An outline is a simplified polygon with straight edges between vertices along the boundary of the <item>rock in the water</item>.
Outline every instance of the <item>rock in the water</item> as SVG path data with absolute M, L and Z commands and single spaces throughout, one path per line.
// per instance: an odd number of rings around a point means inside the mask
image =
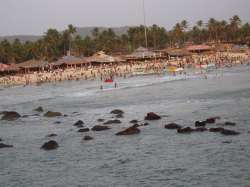
M 94 126 L 91 130 L 94 131 L 103 131 L 111 129 L 107 126 L 99 125 Z
M 203 132 L 208 131 L 208 129 L 204 127 L 199 127 L 194 130 L 197 132 Z
M 123 114 L 118 114 L 117 113 L 116 118 L 124 118 Z
M 131 120 L 130 123 L 134 124 L 138 123 L 138 120 Z
M 196 121 L 195 124 L 196 127 L 205 127 L 206 125 L 206 121 Z
M 84 136 L 83 140 L 88 141 L 95 139 L 94 138 L 90 136 L 86 135 L 88 136 Z
M 42 107 L 40 105 L 38 108 L 34 109 L 34 111 L 39 112 L 43 112 L 44 111 Z
M 20 118 L 22 116 L 20 114 L 14 111 L 7 111 L 3 113 L 2 120 L 10 121 L 14 121 Z
M 14 145 L 9 145 L 1 143 L 0 144 L 0 149 L 3 148 L 12 148 L 13 146 Z
M 149 126 L 149 123 L 145 122 L 146 123 L 141 124 L 141 126 Z
M 48 138 L 52 137 L 56 137 L 58 135 L 53 133 L 48 135 L 45 137 L 50 137 Z
M 89 132 L 91 130 L 88 128 L 82 128 L 84 129 L 80 129 L 77 131 L 82 133 L 83 132 Z
M 4 140 L 0 138 L 0 142 Z
M 120 136 L 121 135 L 130 135 L 139 134 L 140 133 L 140 129 L 139 129 L 135 126 L 131 126 L 133 127 L 130 127 L 123 131 L 117 133 L 116 135 Z
M 117 109 L 110 112 L 112 114 L 119 115 L 123 115 L 124 113 L 125 112 L 119 109 Z
M 224 135 L 239 135 L 240 133 L 232 130 L 224 129 L 220 132 L 220 133 Z
M 121 122 L 122 121 L 116 119 L 114 120 L 110 120 L 104 123 L 104 125 L 116 124 L 120 124 Z
M 46 117 L 58 117 L 63 115 L 59 112 L 55 112 L 49 111 L 43 115 Z
M 182 127 L 179 125 L 174 123 L 170 123 L 170 124 L 165 125 L 165 128 L 171 130 L 181 129 Z
M 210 128 L 209 131 L 212 132 L 220 132 L 224 130 L 224 128 L 219 127 L 217 128 Z
M 145 118 L 145 120 L 159 120 L 162 118 L 160 116 L 152 112 L 150 112 L 150 114 L 149 112 Z
M 182 134 L 191 133 L 195 131 L 195 130 L 190 127 L 186 127 L 186 128 L 177 129 L 177 132 Z
M 42 145 L 41 149 L 48 150 L 46 151 L 57 149 L 59 147 L 57 142 L 53 140 L 52 140 L 48 142 L 47 142 Z
M 106 120 L 102 119 L 99 119 L 96 121 L 100 122 L 104 122 Z
M 236 123 L 232 122 L 225 122 L 225 124 L 223 125 L 228 126 L 236 126 Z
M 55 124 L 61 124 L 61 122 L 60 121 L 56 121 L 56 122 L 53 123 Z
M 216 121 L 217 120 L 221 119 L 219 118 L 221 117 L 211 117 L 213 118 L 208 118 L 206 121 L 206 123 L 210 124 L 214 124 Z
M 73 126 L 80 128 L 84 127 L 84 122 L 81 120 L 80 120 L 76 122 Z

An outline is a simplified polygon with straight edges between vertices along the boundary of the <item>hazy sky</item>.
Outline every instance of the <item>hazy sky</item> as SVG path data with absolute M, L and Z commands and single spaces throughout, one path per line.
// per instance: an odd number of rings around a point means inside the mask
M 143 24 L 142 4 L 142 0 L 0 0 L 0 35 L 29 34 L 41 34 L 50 27 L 62 30 L 70 23 L 74 25 L 83 27 L 86 26 L 119 26 Z M 250 0 L 145 0 L 147 19 L 147 24 L 150 25 L 155 23 L 165 27 L 168 29 L 174 25 L 175 23 L 185 19 L 189 21 L 189 23 L 193 23 L 200 19 L 205 20 L 211 17 L 214 17 L 218 19 L 227 19 L 237 13 L 244 21 L 250 22 Z

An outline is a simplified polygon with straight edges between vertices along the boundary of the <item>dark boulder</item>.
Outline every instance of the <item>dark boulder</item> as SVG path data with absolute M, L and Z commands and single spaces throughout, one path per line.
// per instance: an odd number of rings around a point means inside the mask
M 81 120 L 80 120 L 76 122 L 73 126 L 80 128 L 84 127 L 84 122 Z
M 12 148 L 13 146 L 14 145 L 9 145 L 1 143 L 0 144 L 0 149 L 5 148 Z
M 190 127 L 186 127 L 186 128 L 177 129 L 177 132 L 183 134 L 191 133 L 195 131 L 194 129 Z
M 223 129 L 220 133 L 224 135 L 239 135 L 240 133 L 236 131 L 225 129 Z
M 219 127 L 217 128 L 210 128 L 209 131 L 212 132 L 220 132 L 224 130 L 224 128 Z
M 50 137 L 48 138 L 52 137 L 56 137 L 58 135 L 53 133 L 48 135 L 45 137 Z
M 120 124 L 122 122 L 120 120 L 116 119 L 114 120 L 110 120 L 104 123 L 104 125 L 116 124 Z
M 205 127 L 206 125 L 206 121 L 196 121 L 195 124 L 196 127 Z
M 216 120 L 222 119 L 219 117 L 211 117 L 213 118 L 208 118 L 206 121 L 207 124 L 213 124 L 217 121 Z
M 34 109 L 34 111 L 39 112 L 43 112 L 44 111 L 42 107 L 40 105 L 38 108 Z
M 139 129 L 135 126 L 131 126 L 133 127 L 130 127 L 126 129 L 123 131 L 116 133 L 117 136 L 126 135 L 130 135 L 139 134 L 140 133 L 140 129 Z
M 197 132 L 203 132 L 208 131 L 208 129 L 204 127 L 199 127 L 194 130 Z
M 90 136 L 86 135 L 88 136 L 84 136 L 83 140 L 88 141 L 95 139 L 94 138 Z
M 145 120 L 159 120 L 162 118 L 160 116 L 152 112 L 151 112 L 146 115 L 148 116 L 145 116 Z
M 117 117 L 115 118 L 124 118 L 123 114 L 119 114 L 115 116 Z
M 138 120 L 131 120 L 130 123 L 134 124 L 138 123 Z
M 106 120 L 102 119 L 99 119 L 96 121 L 100 122 L 104 122 Z
M 50 117 L 48 118 L 53 117 L 58 117 L 63 115 L 59 112 L 55 112 L 49 111 L 43 115 L 46 117 Z
M 236 123 L 232 122 L 225 122 L 225 124 L 223 125 L 228 126 L 236 126 Z
M 174 123 L 170 123 L 170 124 L 165 125 L 165 129 L 174 130 L 180 129 L 183 127 L 179 125 Z
M 91 130 L 88 128 L 82 128 L 84 129 L 80 129 L 77 131 L 82 133 L 83 132 L 89 132 Z
M 149 123 L 145 122 L 146 123 L 141 124 L 141 126 L 149 126 Z
M 117 109 L 110 112 L 112 114 L 119 115 L 123 115 L 124 113 L 125 112 L 119 109 Z
M 20 114 L 14 111 L 6 111 L 8 112 L 4 112 L 2 118 L 2 120 L 10 121 L 14 121 L 20 118 L 22 116 Z
M 0 138 L 0 142 L 4 140 Z
M 107 126 L 99 125 L 94 126 L 91 130 L 94 131 L 103 131 L 111 129 Z
M 59 147 L 57 142 L 53 140 L 50 141 L 45 143 L 41 146 L 41 149 L 48 150 L 46 151 L 57 149 Z

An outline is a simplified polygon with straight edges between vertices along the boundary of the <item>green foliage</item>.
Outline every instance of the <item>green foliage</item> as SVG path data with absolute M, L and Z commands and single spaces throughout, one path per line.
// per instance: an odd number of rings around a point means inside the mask
M 72 55 L 81 56 L 89 56 L 98 51 L 102 50 L 111 54 L 117 52 L 131 52 L 141 46 L 145 46 L 145 29 L 143 25 L 136 27 L 129 27 L 127 34 L 119 36 L 111 29 L 101 31 L 97 28 L 93 29 L 92 36 L 88 36 L 84 38 L 76 35 L 77 31 L 73 25 L 68 25 L 68 28 L 62 32 L 60 32 L 55 29 L 48 29 L 48 30 L 41 39 L 35 42 L 31 42 L 21 43 L 17 38 L 12 44 L 6 40 L 0 42 L 0 62 L 7 63 L 18 63 L 32 59 L 44 59 L 50 61 L 56 60 L 66 54 L 69 50 Z M 148 47 L 152 49 L 161 49 L 170 46 L 181 46 L 187 41 L 196 43 L 215 42 L 221 42 L 244 43 L 250 44 L 250 25 L 247 23 L 243 24 L 239 16 L 235 15 L 227 21 L 210 18 L 206 24 L 201 19 L 191 28 L 186 20 L 184 20 L 174 26 L 171 30 L 167 31 L 163 28 L 155 24 L 146 28 L 147 32 Z

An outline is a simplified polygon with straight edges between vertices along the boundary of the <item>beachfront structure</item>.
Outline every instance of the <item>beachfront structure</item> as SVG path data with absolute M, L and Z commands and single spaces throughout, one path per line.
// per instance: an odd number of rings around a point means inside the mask
M 193 55 L 191 53 L 185 49 L 167 49 L 166 52 L 168 55 L 169 59 L 177 58 L 181 58 Z
M 9 65 L 5 64 L 0 62 L 0 71 L 4 71 L 5 69 L 9 67 Z
M 33 60 L 30 60 L 17 64 L 17 68 L 18 66 L 21 72 L 22 71 L 24 73 L 28 73 L 38 71 L 42 71 L 46 70 L 50 68 L 50 66 L 48 62 L 43 60 L 37 60 L 31 59 Z
M 212 48 L 210 46 L 206 45 L 202 44 L 204 45 L 192 45 L 187 47 L 187 51 L 188 51 L 192 53 L 201 53 L 208 52 L 212 51 Z
M 58 69 L 61 68 L 59 69 L 71 68 L 84 67 L 89 65 L 90 64 L 87 60 L 86 58 L 82 57 L 83 58 L 68 55 L 66 56 L 64 56 L 57 61 L 52 63 L 52 68 Z
M 139 47 L 139 48 L 135 50 L 132 54 L 126 56 L 127 61 L 137 61 L 146 60 L 159 59 L 166 58 L 166 56 L 163 52 L 159 51 L 151 51 L 148 49 L 143 47 Z
M 104 64 L 110 64 L 119 63 L 123 63 L 127 61 L 121 57 L 115 57 L 105 54 L 105 52 L 101 51 L 100 51 L 96 53 L 92 56 L 87 58 L 87 60 L 91 65 L 96 66 Z
M 15 64 L 11 64 L 9 65 L 0 71 L 0 74 L 3 76 L 8 75 L 12 75 L 16 74 L 20 72 L 20 68 Z

